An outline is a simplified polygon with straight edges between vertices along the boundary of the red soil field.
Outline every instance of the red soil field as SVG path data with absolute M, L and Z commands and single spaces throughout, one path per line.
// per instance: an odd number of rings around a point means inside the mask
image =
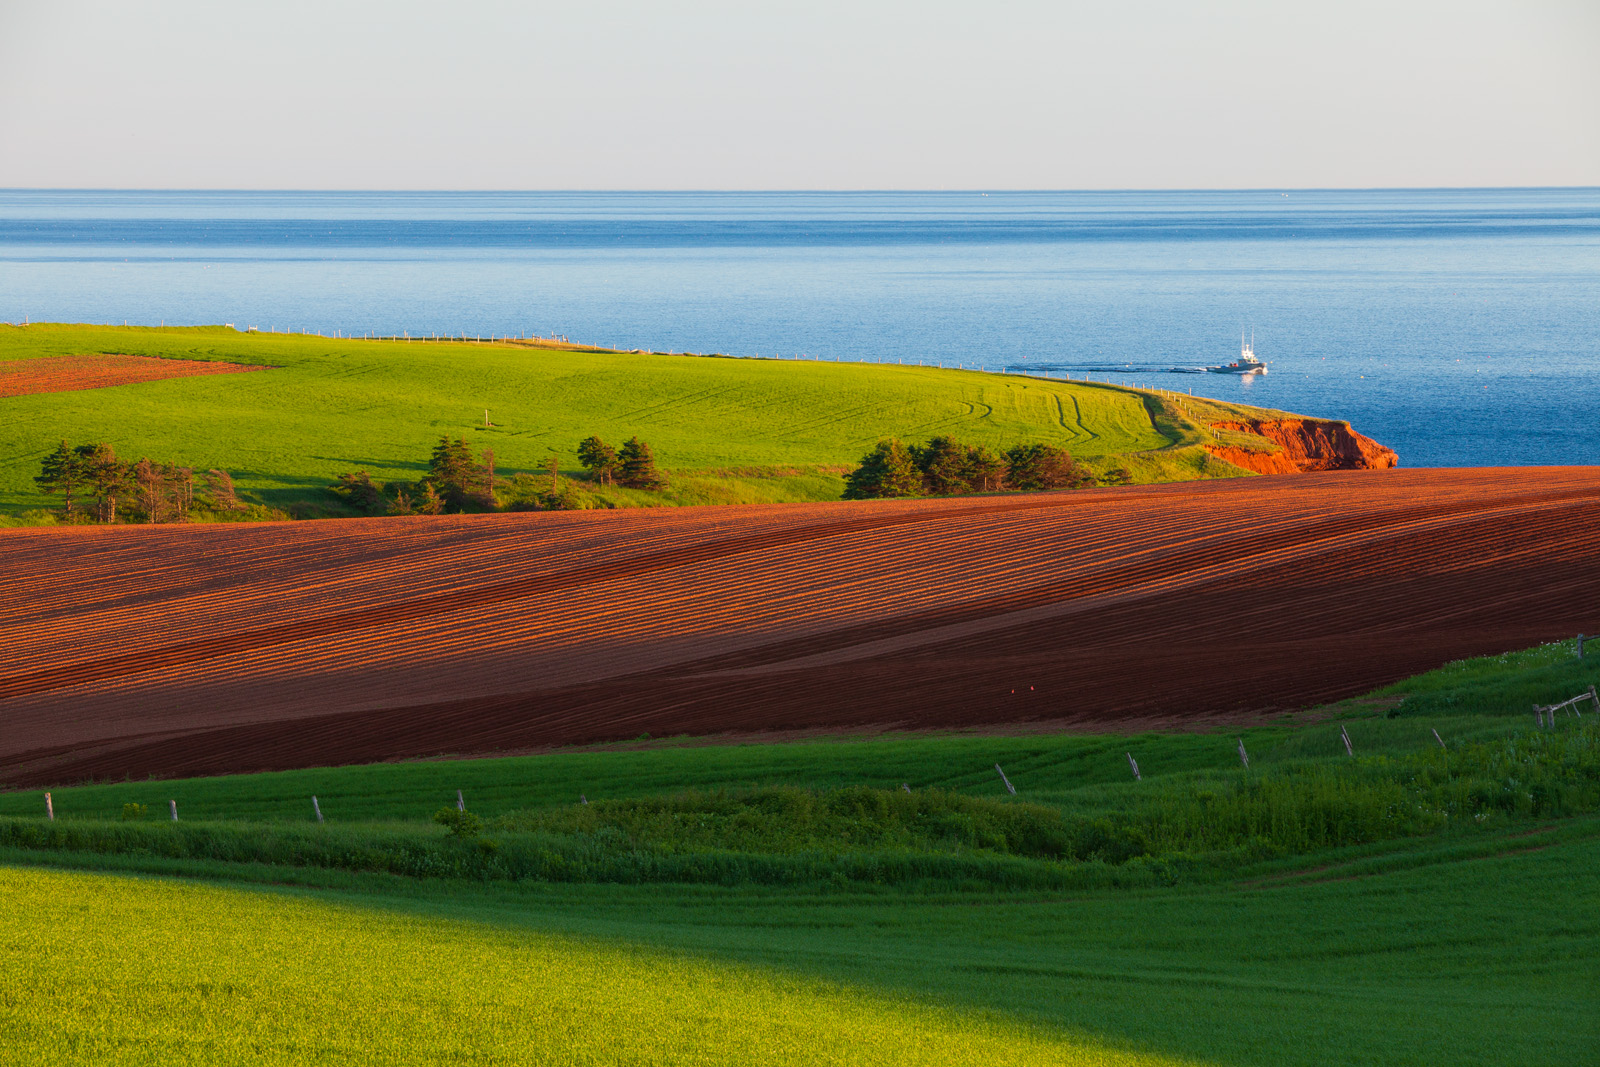
M 1353 471 L 1037 495 L 913 501 L 224 525 L 0 530 L 0 782 L 16 786 L 111 778 L 208 774 L 451 754 L 479 754 L 656 735 L 1050 724 L 1076 730 L 1243 720 L 1352 695 L 1463 656 L 1492 653 L 1596 628 L 1600 588 L 1600 468 Z
M 33 359 L 0 361 L 0 397 L 93 389 L 179 377 L 260 371 L 273 368 L 213 361 L 172 359 L 114 354 L 57 356 Z

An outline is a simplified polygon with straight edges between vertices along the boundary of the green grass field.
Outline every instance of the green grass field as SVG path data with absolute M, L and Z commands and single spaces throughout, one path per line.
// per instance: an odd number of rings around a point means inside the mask
M 1516 854 L 1521 840 L 1473 856 L 1419 851 L 1412 867 L 1278 885 L 1016 896 L 829 894 L 744 890 L 397 885 L 352 879 L 332 888 L 253 889 L 13 866 L 0 872 L 8 935 L 0 944 L 0 1063 L 637 1063 L 1554 1064 L 1591 1062 L 1600 1036 L 1600 1002 L 1588 967 L 1600 945 L 1600 824 L 1587 819 L 1540 839 L 1541 851 Z
M 53 504 L 32 482 L 40 461 L 60 440 L 110 442 L 122 457 L 229 470 L 246 497 L 274 508 L 340 509 L 325 487 L 340 473 L 365 468 L 376 481 L 418 478 L 440 436 L 465 436 L 475 449 L 493 448 L 501 475 L 540 471 L 554 454 L 567 474 L 579 471 L 575 446 L 591 433 L 616 443 L 636 434 L 648 441 L 675 482 L 666 494 L 606 493 L 611 504 L 728 503 L 838 499 L 844 471 L 884 436 L 921 440 L 939 433 L 998 448 L 1035 440 L 1057 445 L 1104 467 L 1120 455 L 1141 481 L 1243 473 L 1204 454 L 1198 423 L 1158 395 L 1114 387 L 923 367 L 680 356 L 505 344 L 371 342 L 296 335 L 243 333 L 224 327 L 158 329 L 36 324 L 24 327 L 0 325 L 0 360 L 109 353 L 275 366 L 266 372 L 179 378 L 99 389 L 0 398 L 0 513 L 18 514 Z
M 1570 697 L 1600 678 L 1600 661 L 1578 661 L 1569 642 L 1447 666 L 1369 697 L 1246 731 L 1140 735 L 904 736 L 713 746 L 670 740 L 510 759 L 405 763 L 175 782 L 106 783 L 54 790 L 58 821 L 47 824 L 38 791 L 0 794 L 0 894 L 8 936 L 0 939 L 0 1062 L 751 1063 L 1533 1064 L 1590 1062 L 1600 1048 L 1600 991 L 1589 970 L 1600 953 L 1600 727 L 1590 711 L 1541 730 L 1524 704 Z M 814 833 L 871 829 L 871 812 L 802 825 L 793 806 L 759 814 L 772 797 L 865 798 L 899 799 L 905 837 L 837 851 L 880 861 L 880 874 L 760 885 L 752 865 L 711 883 L 509 879 L 473 862 L 414 878 L 348 861 L 363 848 L 427 846 L 433 856 L 480 857 L 480 839 L 453 839 L 429 818 L 462 791 L 507 852 L 525 831 L 579 837 L 614 854 L 665 844 L 691 858 L 709 832 L 759 852 Z M 1195 855 L 1164 877 L 1089 877 L 1138 866 L 1002 855 L 1002 843 L 932 844 L 905 813 L 937 797 L 938 835 L 982 834 L 995 812 L 1099 818 L 1218 811 L 1200 829 L 1238 837 L 1242 847 Z M 929 869 L 910 881 L 881 876 L 917 847 L 934 854 L 1088 872 L 1052 889 Z M 1352 822 L 1338 847 L 1285 847 L 1311 822 L 1363 811 L 1392 827 L 1369 834 Z M 1264 822 L 1230 829 L 1217 798 L 1259 798 Z M 653 846 L 625 835 L 657 833 L 636 817 L 666 810 L 679 818 Z M 684 823 L 741 802 L 754 805 L 722 830 Z M 1410 797 L 1488 817 L 1417 819 Z M 126 803 L 150 805 L 144 820 L 116 819 Z M 1007 796 L 992 763 L 1001 762 L 1020 795 Z M 166 821 L 167 800 L 178 799 L 183 822 Z M 1248 772 L 1237 763 L 1241 735 L 1252 757 Z M 312 820 L 314 792 L 329 822 Z M 1127 751 L 1145 774 L 1132 782 Z

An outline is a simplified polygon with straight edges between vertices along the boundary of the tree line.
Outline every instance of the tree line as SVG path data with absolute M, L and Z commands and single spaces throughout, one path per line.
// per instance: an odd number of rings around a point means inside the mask
M 88 520 L 114 524 L 119 519 L 152 523 L 186 520 L 197 503 L 195 469 L 168 463 L 155 463 L 145 457 L 131 463 L 120 459 L 111 445 L 103 442 L 72 446 L 65 440 L 43 460 L 40 474 L 33 479 L 47 495 L 61 494 L 66 521 Z M 200 474 L 201 505 L 214 511 L 233 512 L 247 508 L 238 500 L 231 477 L 226 470 L 213 469 Z
M 475 456 L 466 439 L 443 436 L 433 449 L 429 461 L 429 473 L 419 480 L 374 483 L 365 470 L 340 475 L 331 488 L 353 508 L 371 514 L 410 515 L 501 510 L 561 510 L 581 506 L 577 497 L 561 479 L 557 457 L 550 457 L 547 478 L 521 473 L 507 479 L 497 479 L 493 450 L 484 450 Z M 652 490 L 664 488 L 667 480 L 657 469 L 650 446 L 635 436 L 616 449 L 594 435 L 579 443 L 578 455 L 592 482 L 599 485 Z
M 1129 484 L 1133 475 L 1123 466 L 1097 478 L 1090 469 L 1074 460 L 1068 451 L 1041 443 L 1020 444 L 998 454 L 983 446 L 969 446 L 946 436 L 936 436 L 925 445 L 905 445 L 896 437 L 879 442 L 846 477 L 843 499 L 873 499 L 1009 491 L 1025 492 L 1088 487 L 1098 484 Z
M 590 436 L 578 445 L 578 454 L 580 461 L 598 483 L 607 486 L 620 485 L 626 488 L 653 490 L 665 488 L 665 479 L 656 468 L 650 446 L 635 436 L 623 444 L 618 451 L 596 436 Z

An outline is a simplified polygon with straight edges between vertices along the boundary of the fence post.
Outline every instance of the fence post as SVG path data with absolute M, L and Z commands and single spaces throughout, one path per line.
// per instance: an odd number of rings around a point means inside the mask
M 44 798 L 47 816 L 50 821 L 54 821 L 54 816 L 52 794 L 46 791 Z
M 457 805 L 458 811 L 465 812 L 464 798 L 461 790 L 458 789 L 457 798 Z
M 1001 778 L 1010 795 L 1016 795 L 1016 790 L 1004 773 L 999 764 L 997 763 L 993 766 Z
M 1249 769 L 1249 761 L 1245 745 L 1241 737 L 1238 742 L 1238 750 L 1242 764 L 1245 769 Z
M 1539 727 L 1544 727 L 1544 708 L 1540 705 L 1536 704 L 1534 705 Z
M 314 794 L 311 798 L 316 818 L 319 823 L 323 823 L 324 821 L 323 813 L 321 812 L 317 797 Z
M 1436 729 L 1432 729 L 1432 732 L 1442 749 L 1447 749 L 1447 747 L 1438 733 Z
M 1577 635 L 1577 651 L 1580 661 L 1584 659 L 1585 635 L 1581 633 Z
M 1589 696 L 1597 714 L 1600 714 L 1600 695 L 1597 695 L 1595 686 L 1591 685 L 1588 689 Z
M 177 807 L 175 798 L 169 801 L 171 816 L 171 820 L 175 822 L 178 821 Z
M 1142 777 L 1139 770 L 1138 764 L 1129 752 L 1127 756 L 1129 762 L 1136 781 L 1142 781 Z
M 1345 726 L 1341 724 L 1341 735 L 1345 746 L 1347 750 L 1347 754 L 1353 758 L 1353 748 Z

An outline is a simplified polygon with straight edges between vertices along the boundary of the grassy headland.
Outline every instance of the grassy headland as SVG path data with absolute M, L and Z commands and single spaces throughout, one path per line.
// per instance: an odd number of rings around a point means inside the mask
M 577 473 L 576 444 L 591 433 L 616 442 L 636 434 L 648 440 L 671 480 L 664 493 L 582 486 L 587 502 L 599 506 L 837 500 L 844 472 L 883 437 L 923 440 L 941 433 L 998 450 L 1030 441 L 1066 448 L 1097 471 L 1125 465 L 1139 482 L 1237 476 L 1246 473 L 1206 453 L 1209 420 L 1271 415 L 1259 409 L 1114 386 L 917 366 L 747 359 L 620 352 L 544 342 L 463 343 L 347 340 L 297 334 L 243 333 L 230 328 L 141 328 L 38 324 L 0 327 L 0 362 L 98 353 L 218 361 L 277 368 L 253 373 L 178 378 L 97 389 L 0 398 L 0 516 L 42 511 L 58 503 L 33 484 L 42 458 L 60 442 L 109 441 L 120 456 L 230 471 L 247 501 L 295 515 L 340 514 L 342 505 L 326 488 L 339 474 L 365 468 L 375 481 L 416 479 L 426 472 L 429 451 L 442 435 L 466 437 L 474 449 L 493 449 L 501 475 L 540 473 L 554 456 L 565 474 Z M 1274 447 L 1256 437 L 1249 447 Z

